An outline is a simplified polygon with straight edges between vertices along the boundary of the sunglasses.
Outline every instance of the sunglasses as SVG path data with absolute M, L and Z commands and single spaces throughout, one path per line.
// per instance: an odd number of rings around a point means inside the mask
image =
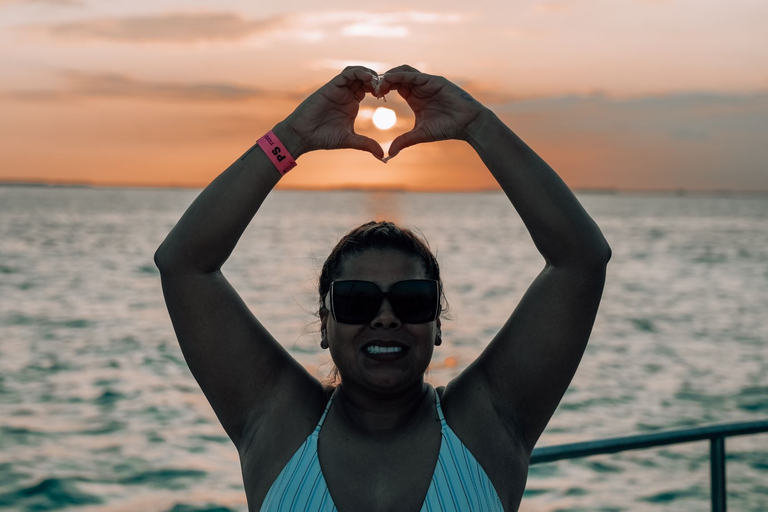
M 336 322 L 347 324 L 363 324 L 370 323 L 377 315 L 384 299 L 388 300 L 395 314 L 402 323 L 423 323 L 434 321 L 437 317 L 439 306 L 439 284 L 437 280 L 423 279 L 398 281 L 392 285 L 387 292 L 383 292 L 377 284 L 368 281 L 354 280 L 335 281 L 331 285 L 330 294 L 331 312 Z

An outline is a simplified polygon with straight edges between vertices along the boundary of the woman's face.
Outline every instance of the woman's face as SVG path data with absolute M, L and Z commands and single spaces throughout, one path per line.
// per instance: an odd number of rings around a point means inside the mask
M 417 324 L 402 323 L 394 313 L 389 302 L 385 299 L 373 320 L 365 324 L 349 324 L 337 323 L 329 312 L 321 320 L 326 330 L 330 352 L 345 385 L 355 385 L 376 392 L 396 392 L 421 382 L 432 357 L 436 335 L 440 327 L 440 320 Z M 342 274 L 335 280 L 361 280 L 375 282 L 382 291 L 388 291 L 393 284 L 403 280 L 428 278 L 421 261 L 416 257 L 397 250 L 372 250 L 346 257 L 342 266 Z M 400 353 L 380 355 L 370 353 L 367 347 L 378 343 L 382 345 L 400 344 L 405 347 Z M 330 309 L 330 296 L 326 301 L 326 306 Z

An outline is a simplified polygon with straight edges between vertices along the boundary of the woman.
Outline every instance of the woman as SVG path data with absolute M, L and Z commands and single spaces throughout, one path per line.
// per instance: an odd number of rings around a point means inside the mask
M 349 67 L 306 99 L 287 118 L 275 126 L 269 140 L 277 150 L 261 140 L 202 191 L 155 254 L 167 304 L 185 359 L 239 453 L 250 510 L 414 511 L 419 510 L 518 510 L 525 485 L 530 454 L 576 371 L 596 315 L 611 251 L 600 231 L 556 173 L 497 118 L 495 114 L 445 78 L 424 74 L 409 66 L 399 66 L 381 76 L 365 67 Z M 367 151 L 384 161 L 383 149 L 372 139 L 353 133 L 360 100 L 368 93 L 381 97 L 395 89 L 415 112 L 415 128 L 392 141 L 390 157 L 415 144 L 451 139 L 465 140 L 474 148 L 520 214 L 546 264 L 504 326 L 478 358 L 447 386 L 435 390 L 424 382 L 424 374 L 440 337 L 440 279 L 436 261 L 424 244 L 408 232 L 388 223 L 361 226 L 340 243 L 325 266 L 320 288 L 322 347 L 328 347 L 342 380 L 332 395 L 281 347 L 250 312 L 219 270 L 248 224 L 292 158 L 313 150 L 351 148 Z

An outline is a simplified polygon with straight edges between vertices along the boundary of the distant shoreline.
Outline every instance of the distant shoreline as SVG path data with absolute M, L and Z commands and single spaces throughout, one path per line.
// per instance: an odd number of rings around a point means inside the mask
M 578 193 L 598 195 L 618 195 L 711 196 L 744 195 L 755 196 L 768 195 L 768 190 L 709 190 L 687 189 L 629 189 L 607 188 L 571 188 L 574 192 Z M 110 189 L 159 190 L 202 190 L 205 186 L 177 185 L 133 185 L 54 182 L 32 181 L 0 181 L 0 187 L 39 188 Z M 330 191 L 371 192 L 398 193 L 402 192 L 413 193 L 503 193 L 500 188 L 495 188 L 472 190 L 447 189 L 443 190 L 416 190 L 400 187 L 367 187 L 352 185 L 345 186 L 322 188 L 296 187 L 280 187 L 275 190 L 282 191 L 305 191 L 309 192 Z

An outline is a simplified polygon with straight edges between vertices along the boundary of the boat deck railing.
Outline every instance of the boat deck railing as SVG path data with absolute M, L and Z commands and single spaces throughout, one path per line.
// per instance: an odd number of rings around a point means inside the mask
M 609 454 L 629 450 L 641 449 L 706 440 L 710 440 L 710 463 L 712 512 L 726 512 L 725 438 L 730 437 L 764 433 L 768 432 L 768 420 L 756 421 L 711 425 L 693 428 L 662 431 L 621 437 L 535 448 L 532 454 L 530 464 L 535 464 L 602 454 Z

